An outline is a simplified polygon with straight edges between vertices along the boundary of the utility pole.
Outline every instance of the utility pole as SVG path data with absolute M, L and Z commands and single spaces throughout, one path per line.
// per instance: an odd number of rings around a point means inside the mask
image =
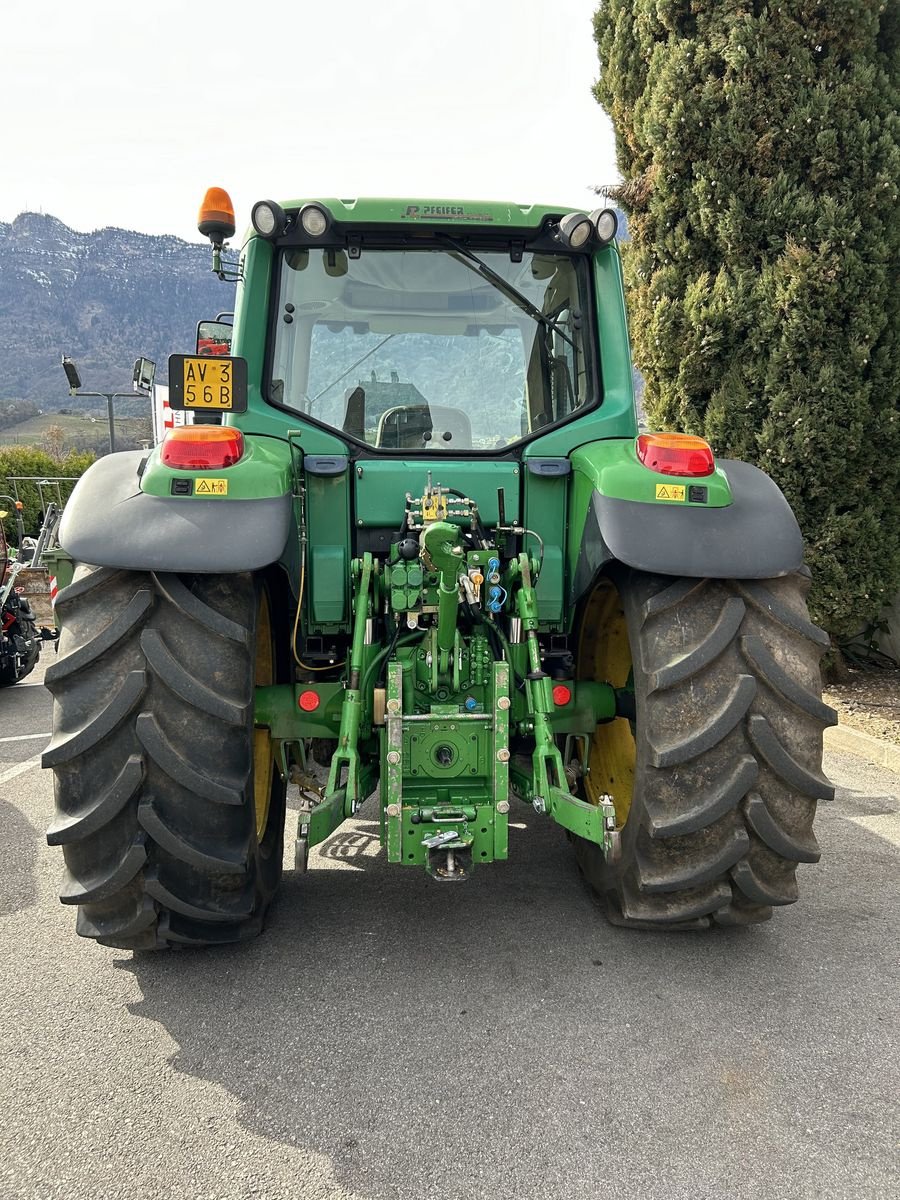
M 72 397 L 95 398 L 104 398 L 107 402 L 108 414 L 109 448 L 110 453 L 115 452 L 114 399 L 125 398 L 133 399 L 135 395 L 144 396 L 149 395 L 155 373 L 155 363 L 143 357 L 135 361 L 133 373 L 133 391 L 129 393 L 116 392 L 112 393 L 88 391 L 83 391 L 81 378 L 75 362 L 63 354 L 62 363 L 69 385 L 69 392 Z

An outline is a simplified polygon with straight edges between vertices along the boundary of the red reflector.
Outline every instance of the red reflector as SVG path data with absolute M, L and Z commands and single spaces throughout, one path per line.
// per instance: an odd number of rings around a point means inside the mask
M 714 473 L 715 465 L 712 450 L 704 439 L 690 435 L 677 433 L 643 434 L 637 437 L 637 455 L 641 463 L 650 470 L 672 476 L 702 477 Z
M 239 461 L 243 453 L 243 436 L 240 430 L 230 427 L 184 426 L 172 430 L 166 435 L 161 448 L 161 459 L 164 465 L 177 469 L 218 469 L 230 466 Z
M 298 704 L 303 711 L 310 712 L 314 711 L 319 707 L 320 701 L 319 695 L 314 690 L 306 690 L 299 695 Z
M 563 684 L 558 684 L 553 687 L 552 692 L 553 701 L 556 706 L 563 706 L 568 704 L 572 698 L 572 694 L 570 688 Z

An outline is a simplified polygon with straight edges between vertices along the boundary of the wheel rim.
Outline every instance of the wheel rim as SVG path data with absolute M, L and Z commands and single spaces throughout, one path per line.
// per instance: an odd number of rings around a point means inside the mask
M 257 840 L 261 841 L 265 832 L 270 807 L 274 761 L 274 746 L 269 728 L 254 726 L 253 753 L 254 800 Z M 274 660 L 270 609 L 267 595 L 264 590 L 260 595 L 257 613 L 254 686 L 269 686 L 274 684 Z
M 580 678 L 608 682 L 616 688 L 629 688 L 633 681 L 633 664 L 625 616 L 620 595 L 611 581 L 604 579 L 593 590 L 582 618 L 578 655 L 578 673 Z M 596 805 L 605 793 L 612 795 L 619 830 L 625 825 L 632 802 L 635 768 L 635 741 L 631 723 L 622 717 L 597 726 L 591 740 L 588 759 L 589 771 L 585 778 L 586 799 Z

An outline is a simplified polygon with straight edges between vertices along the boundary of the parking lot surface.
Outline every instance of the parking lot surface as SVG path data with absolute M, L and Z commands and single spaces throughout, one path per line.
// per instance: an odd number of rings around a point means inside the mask
M 239 947 L 135 956 L 76 938 L 73 912 L 55 899 L 62 856 L 43 843 L 52 808 L 52 778 L 35 764 L 50 731 L 50 697 L 39 684 L 50 648 L 31 683 L 0 691 L 0 817 L 4 860 L 0 878 L 0 1195 L 7 1200 L 149 1198 L 344 1197 L 359 1200 L 585 1200 L 639 1198 L 895 1197 L 900 1192 L 898 1098 L 900 779 L 850 756 L 830 755 L 825 767 L 838 785 L 837 800 L 819 807 L 820 865 L 800 867 L 801 900 L 761 927 L 664 936 L 611 928 L 585 889 L 562 833 L 523 807 L 511 833 L 510 862 L 484 869 L 463 886 L 435 885 L 422 872 L 388 867 L 378 849 L 374 810 L 332 835 L 303 877 L 288 873 L 266 934 Z

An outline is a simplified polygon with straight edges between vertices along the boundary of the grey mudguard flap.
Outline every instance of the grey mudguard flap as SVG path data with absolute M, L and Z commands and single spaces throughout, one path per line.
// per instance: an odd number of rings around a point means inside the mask
M 60 528 L 60 545 L 78 562 L 129 569 L 208 573 L 256 570 L 278 559 L 288 538 L 291 519 L 291 495 L 251 500 L 213 500 L 151 496 L 140 493 L 138 470 L 145 451 L 128 451 L 107 455 L 94 464 L 79 481 L 67 502 Z
M 800 567 L 803 556 L 803 539 L 795 517 L 779 488 L 764 472 L 742 461 L 718 460 L 732 489 L 733 503 L 725 508 L 705 508 L 699 505 L 649 504 L 606 497 L 595 491 L 588 512 L 574 583 L 574 596 L 582 595 L 604 564 L 615 559 L 642 571 L 674 576 L 759 579 L 780 577 Z

